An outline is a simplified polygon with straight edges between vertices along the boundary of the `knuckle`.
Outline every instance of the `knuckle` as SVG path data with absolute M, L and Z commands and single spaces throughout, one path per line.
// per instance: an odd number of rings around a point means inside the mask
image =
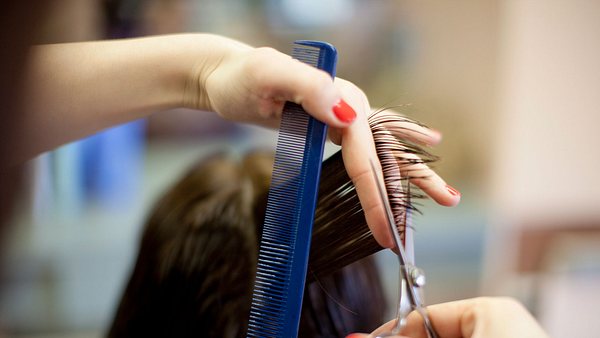
M 259 54 L 270 55 L 277 55 L 282 54 L 282 53 L 271 47 L 258 47 L 254 49 L 255 52 Z
M 354 84 L 346 80 L 337 78 L 335 83 L 344 95 L 345 99 L 349 99 L 349 103 L 359 106 L 364 107 L 364 113 L 368 116 L 370 109 L 370 105 L 367 96 L 364 91 Z
M 361 89 L 353 83 L 349 81 L 342 79 L 336 79 L 340 86 L 340 89 L 345 92 L 352 92 L 359 97 L 364 100 L 368 99 L 367 98 L 367 97 L 363 90 Z
M 261 74 L 264 69 L 270 64 L 276 60 L 281 57 L 281 53 L 274 49 L 269 47 L 261 47 L 250 50 L 248 53 L 244 63 L 244 71 L 250 72 L 252 74 Z
M 322 71 L 316 71 L 312 81 L 309 82 L 307 88 L 307 93 L 312 97 L 316 96 L 325 91 L 332 86 L 332 81 L 328 74 Z
M 292 58 L 287 55 L 282 53 L 271 47 L 258 47 L 249 51 L 244 63 L 242 70 L 246 76 L 252 80 L 253 86 L 261 97 L 262 96 L 267 97 L 275 95 L 277 88 L 274 87 L 273 82 L 273 74 L 277 72 L 280 69 L 284 69 L 286 64 Z
M 514 298 L 510 297 L 479 297 L 475 299 L 477 305 L 482 308 L 487 309 L 500 309 L 510 311 L 522 311 L 526 309 L 521 302 Z
M 253 62 L 260 63 L 264 63 L 264 60 L 271 60 L 280 56 L 281 53 L 274 49 L 270 47 L 259 47 L 253 49 L 249 51 L 249 55 L 248 60 L 251 64 Z
M 497 303 L 507 309 L 514 310 L 523 310 L 524 308 L 523 304 L 521 302 L 514 298 L 510 297 L 499 297 L 501 298 L 497 298 Z

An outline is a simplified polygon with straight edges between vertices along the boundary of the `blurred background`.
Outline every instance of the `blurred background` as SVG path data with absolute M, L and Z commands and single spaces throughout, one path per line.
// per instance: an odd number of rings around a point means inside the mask
M 427 300 L 428 304 L 482 295 L 509 296 L 521 299 L 553 337 L 590 337 L 590 332 L 600 332 L 595 305 L 600 303 L 600 137 L 596 129 L 600 121 L 600 0 L 517 0 L 393 0 L 366 1 L 348 0 L 146 0 L 56 0 L 41 27 L 41 43 L 66 42 L 184 32 L 211 32 L 235 38 L 255 46 L 271 46 L 287 53 L 295 39 L 314 39 L 332 42 L 339 51 L 338 75 L 354 82 L 365 91 L 373 107 L 402 105 L 400 111 L 443 132 L 445 140 L 433 151 L 442 158 L 434 167 L 452 185 L 462 192 L 461 205 L 447 209 L 425 200 L 422 215 L 415 218 L 417 263 L 428 273 Z M 226 122 L 207 112 L 180 110 L 157 113 L 149 119 L 121 126 L 39 156 L 28 165 L 28 180 L 3 253 L 5 271 L 0 306 L 0 324 L 6 337 L 101 337 L 111 320 L 137 251 L 139 230 L 155 199 L 196 160 L 218 149 L 240 154 L 252 148 L 274 149 L 276 132 Z M 388 252 L 377 255 L 392 304 L 396 300 L 397 262 Z

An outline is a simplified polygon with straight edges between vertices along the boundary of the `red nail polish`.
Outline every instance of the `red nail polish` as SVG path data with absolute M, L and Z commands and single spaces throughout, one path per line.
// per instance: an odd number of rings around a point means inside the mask
M 446 185 L 446 188 L 449 193 L 454 196 L 461 196 L 461 193 L 457 190 L 451 186 L 450 185 Z
M 333 110 L 334 113 L 340 121 L 347 123 L 354 121 L 356 117 L 356 112 L 343 100 L 341 99 L 334 105 Z
M 355 333 L 353 333 L 348 335 L 344 338 L 358 338 L 363 337 L 363 335 Z

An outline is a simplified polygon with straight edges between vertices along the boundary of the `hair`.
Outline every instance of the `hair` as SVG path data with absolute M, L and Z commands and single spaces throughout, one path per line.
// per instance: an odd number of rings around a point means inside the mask
M 341 152 L 337 152 L 323 163 L 314 227 L 311 242 L 308 279 L 315 275 L 322 275 L 380 251 L 382 247 L 377 243 L 367 225 L 361 205 L 352 182 L 345 170 Z M 382 167 L 389 201 L 402 238 L 404 234 L 404 214 L 407 208 L 419 212 L 412 200 L 425 197 L 418 189 L 407 190 L 402 187 L 408 184 L 410 178 L 418 178 L 411 174 L 411 167 L 417 164 L 426 164 L 436 161 L 437 157 L 429 153 L 419 145 L 402 137 L 410 125 L 426 126 L 418 122 L 383 108 L 375 111 L 368 119 L 375 143 L 378 158 Z
M 214 155 L 196 165 L 158 201 L 144 228 L 138 258 L 109 332 L 108 337 L 142 336 L 179 336 L 240 337 L 245 335 L 258 254 L 258 245 L 262 229 L 273 158 L 272 154 L 255 152 L 237 162 L 223 154 Z M 304 296 L 299 335 L 303 337 L 339 337 L 351 332 L 372 330 L 384 320 L 385 299 L 373 257 L 367 257 L 381 249 L 370 233 L 353 186 L 344 169 L 340 152 L 324 161 L 312 239 L 307 280 Z M 399 184 L 402 179 L 397 172 L 399 165 L 381 161 L 392 205 L 395 211 L 406 208 L 406 195 Z M 413 146 L 400 139 L 375 136 L 379 158 L 400 158 L 402 154 L 389 151 L 392 142 L 412 150 Z M 378 112 L 372 116 L 374 136 L 379 127 L 407 120 L 399 116 L 383 119 Z

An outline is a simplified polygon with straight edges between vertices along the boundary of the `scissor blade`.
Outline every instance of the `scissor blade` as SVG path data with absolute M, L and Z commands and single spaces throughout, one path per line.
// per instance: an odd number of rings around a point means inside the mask
M 412 212 L 410 200 L 411 198 L 410 186 L 410 182 L 407 182 L 406 195 L 405 209 L 404 222 L 404 247 L 406 262 L 415 266 L 414 243 L 414 229 L 412 225 Z
M 406 262 L 410 264 L 415 265 L 414 250 L 414 231 L 411 224 L 409 220 L 411 216 L 411 211 L 407 208 L 406 212 L 410 215 L 408 215 L 407 223 L 405 223 L 404 234 L 404 249 L 406 256 Z

